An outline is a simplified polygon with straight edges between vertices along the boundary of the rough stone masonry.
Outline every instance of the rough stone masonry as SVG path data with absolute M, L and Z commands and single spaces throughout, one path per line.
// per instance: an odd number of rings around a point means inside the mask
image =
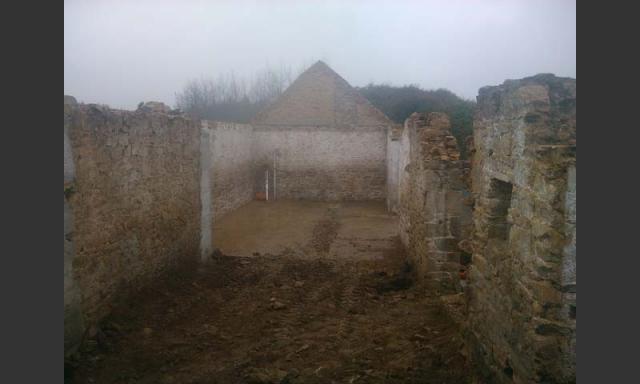
M 576 250 L 575 246 L 576 202 L 576 80 L 549 75 L 538 75 L 530 78 L 505 82 L 502 86 L 482 88 L 479 93 L 477 113 L 474 124 L 474 146 L 472 181 L 475 200 L 472 246 L 473 252 L 470 274 L 468 331 L 476 360 L 485 364 L 495 374 L 498 382 L 533 383 L 575 383 L 576 303 Z
M 433 283 L 433 287 L 441 292 L 453 293 L 459 289 L 459 274 L 469 262 L 469 254 L 460 248 L 459 243 L 470 236 L 472 225 L 471 208 L 465 201 L 469 194 L 464 175 L 465 162 L 461 160 L 456 138 L 451 135 L 449 118 L 444 113 L 414 113 L 406 121 L 400 145 L 397 149 L 406 164 L 399 178 L 399 209 L 401 238 L 420 276 Z
M 401 237 L 418 275 L 440 293 L 453 318 L 462 323 L 472 359 L 487 382 L 510 383 L 575 383 L 576 338 L 576 80 L 543 74 L 519 80 L 508 80 L 502 86 L 481 88 L 474 123 L 474 136 L 468 143 L 471 162 L 461 161 L 457 143 L 450 134 L 448 117 L 441 113 L 414 114 L 407 119 L 402 130 L 393 129 L 388 135 L 388 209 L 399 212 Z
M 169 266 L 181 263 L 198 252 L 200 211 L 199 190 L 200 167 L 199 148 L 199 128 L 196 123 L 185 118 L 146 108 L 135 111 L 117 111 L 95 105 L 76 105 L 65 100 L 65 321 L 65 344 L 71 351 L 86 331 L 91 332 L 91 328 L 110 311 L 110 306 L 116 297 L 148 282 Z

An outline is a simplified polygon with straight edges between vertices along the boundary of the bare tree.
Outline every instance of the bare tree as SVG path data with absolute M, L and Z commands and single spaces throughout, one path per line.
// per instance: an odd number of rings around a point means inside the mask
M 294 80 L 293 73 L 289 66 L 282 65 L 277 68 L 267 66 L 253 75 L 248 83 L 245 79 L 236 77 L 234 72 L 219 75 L 215 78 L 203 78 L 196 80 L 190 80 L 176 96 L 177 107 L 194 117 L 216 120 L 247 122 L 261 109 L 279 97 Z M 297 72 L 302 73 L 306 67 L 304 67 Z

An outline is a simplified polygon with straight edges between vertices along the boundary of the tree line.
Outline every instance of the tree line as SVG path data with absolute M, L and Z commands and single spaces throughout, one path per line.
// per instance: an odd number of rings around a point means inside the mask
M 452 134 L 456 137 L 463 157 L 465 152 L 463 147 L 465 139 L 472 134 L 473 116 L 476 102 L 470 100 L 466 100 L 446 89 L 426 90 L 416 85 L 394 86 L 383 84 L 371 84 L 356 89 L 376 107 L 383 112 L 394 122 L 401 123 L 414 112 L 444 112 L 450 117 Z
M 233 72 L 213 78 L 191 79 L 176 96 L 176 106 L 190 116 L 203 119 L 246 123 L 262 109 L 267 105 L 277 99 L 299 74 L 307 68 L 300 68 L 295 74 L 289 66 L 271 67 L 267 66 L 249 78 L 238 77 Z
M 177 107 L 191 116 L 202 119 L 247 123 L 261 110 L 280 96 L 286 89 L 306 68 L 302 67 L 294 72 L 289 66 L 271 67 L 267 66 L 248 79 L 235 76 L 233 72 L 213 78 L 205 78 L 190 80 L 176 96 Z M 364 87 L 355 87 L 359 92 L 393 121 L 402 124 L 406 118 L 414 112 L 443 112 L 449 115 L 452 127 L 452 133 L 458 141 L 462 154 L 464 139 L 472 134 L 473 114 L 476 102 L 461 98 L 447 89 L 426 90 L 416 85 L 396 86 L 385 84 L 370 84 Z

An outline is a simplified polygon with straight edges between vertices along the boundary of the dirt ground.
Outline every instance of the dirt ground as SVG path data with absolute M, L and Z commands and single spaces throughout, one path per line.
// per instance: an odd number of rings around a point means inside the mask
M 227 255 L 244 256 L 252 256 L 256 254 L 288 254 L 303 258 L 339 258 L 349 260 L 381 257 L 383 250 L 394 248 L 393 242 L 398 230 L 397 217 L 388 214 L 384 202 L 363 202 L 335 203 L 283 200 L 274 202 L 253 201 L 227 215 L 214 225 L 212 235 L 214 246 Z
M 138 293 L 132 300 L 117 307 L 97 330 L 95 339 L 85 343 L 79 355 L 64 364 L 67 383 L 470 383 L 469 370 L 458 329 L 442 310 L 437 299 L 424 287 L 415 283 L 396 234 L 395 218 L 387 215 L 379 205 L 318 203 L 306 219 L 288 243 L 285 236 L 278 240 L 273 235 L 263 248 L 246 225 L 244 234 L 228 234 L 217 239 L 223 252 L 216 252 L 206 266 L 171 274 L 154 286 Z M 240 223 L 245 219 L 229 216 L 227 224 Z M 254 233 L 263 236 L 268 229 L 260 230 L 260 223 Z M 232 238 L 241 244 L 234 249 Z M 233 249 L 241 255 L 228 256 Z M 256 210 L 245 210 L 250 217 Z

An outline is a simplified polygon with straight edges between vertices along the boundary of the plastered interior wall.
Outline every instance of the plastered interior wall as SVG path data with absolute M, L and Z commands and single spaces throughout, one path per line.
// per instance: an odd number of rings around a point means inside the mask
M 210 121 L 202 120 L 200 130 L 200 150 L 201 164 L 200 187 L 201 212 L 200 239 L 200 260 L 207 260 L 213 250 L 213 224 L 227 213 L 239 207 L 253 199 L 254 195 L 252 134 L 253 130 L 251 125 Z
M 387 130 L 387 156 L 386 160 L 387 164 L 387 207 L 390 212 L 397 213 L 398 211 L 400 187 L 400 179 L 401 175 L 404 170 L 401 166 L 400 157 L 401 157 L 402 143 L 401 139 L 403 129 L 400 125 Z
M 245 124 L 218 122 L 206 122 L 210 131 L 211 158 L 210 189 L 212 193 L 212 218 L 214 222 L 229 212 L 241 206 L 254 198 L 253 185 L 253 165 L 254 159 L 253 146 L 253 127 Z
M 200 233 L 200 129 L 197 123 L 179 116 L 140 110 L 135 112 L 114 110 L 93 105 L 71 105 L 65 104 L 65 319 L 68 306 L 81 310 L 83 322 L 87 328 L 93 326 L 109 311 L 114 299 L 120 294 L 148 282 L 165 268 L 197 257 Z M 74 342 L 78 336 L 73 329 L 73 336 L 65 337 L 65 344 Z M 71 322 L 65 322 L 65 336 L 69 326 L 77 327 Z
M 386 128 L 351 129 L 347 130 L 324 127 L 276 127 L 255 125 L 253 137 L 253 147 L 255 167 L 255 187 L 257 191 L 265 191 L 265 170 L 269 170 L 271 177 L 269 188 L 271 198 L 274 192 L 272 176 L 274 157 L 276 166 L 276 197 L 283 199 L 333 200 L 384 200 L 386 196 Z

